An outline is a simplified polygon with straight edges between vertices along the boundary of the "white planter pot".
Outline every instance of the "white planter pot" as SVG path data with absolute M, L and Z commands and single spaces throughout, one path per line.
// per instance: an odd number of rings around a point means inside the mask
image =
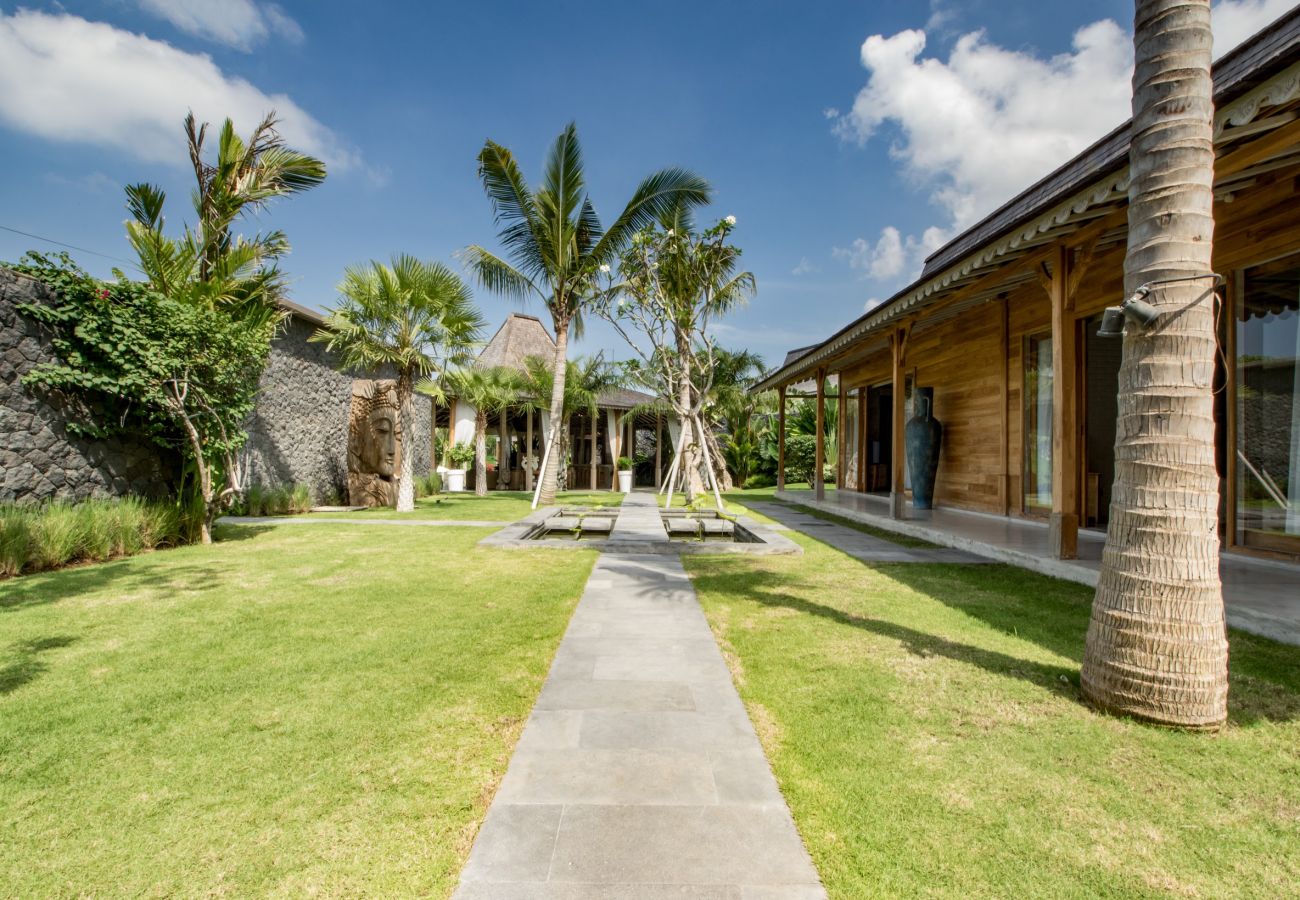
M 465 492 L 466 469 L 448 469 L 445 474 L 446 488 L 447 492 Z
M 633 488 L 633 471 L 628 470 L 626 471 L 619 471 L 618 476 L 619 487 L 621 492 L 627 494 L 632 492 Z

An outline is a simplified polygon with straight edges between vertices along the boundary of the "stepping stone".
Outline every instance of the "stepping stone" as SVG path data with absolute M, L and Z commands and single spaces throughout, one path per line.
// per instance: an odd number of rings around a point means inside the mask
M 686 517 L 670 518 L 665 520 L 668 532 L 674 535 L 693 535 L 698 533 L 698 520 Z
M 593 533 L 608 533 L 612 530 L 614 523 L 613 518 L 605 518 L 588 516 L 582 520 L 581 527 L 584 533 L 588 532 Z
M 728 520 L 722 519 L 709 519 L 707 518 L 702 520 L 704 533 L 707 535 L 729 535 L 734 533 L 734 523 Z

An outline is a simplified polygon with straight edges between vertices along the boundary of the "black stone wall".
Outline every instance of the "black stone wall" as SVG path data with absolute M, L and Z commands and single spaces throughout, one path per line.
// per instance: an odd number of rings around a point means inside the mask
M 121 496 L 164 496 L 176 488 L 175 457 L 152 443 L 118 439 L 92 441 L 67 434 L 65 413 L 57 398 L 40 395 L 22 384 L 20 379 L 37 363 L 55 359 L 47 337 L 15 308 L 21 303 L 47 302 L 51 296 L 43 284 L 0 267 L 0 502 Z M 345 497 L 347 431 L 353 373 L 345 372 L 322 344 L 307 342 L 318 322 L 296 312 L 274 343 L 255 410 L 248 424 L 249 439 L 241 455 L 245 484 L 272 485 L 302 483 L 311 486 L 317 502 L 331 502 Z M 414 473 L 421 476 L 430 470 L 431 406 L 428 397 L 415 396 Z M 392 377 L 384 372 L 365 377 Z
M 310 485 L 318 502 L 338 502 L 346 498 L 348 418 L 354 377 L 370 377 L 343 371 L 337 360 L 320 344 L 307 340 L 317 329 L 317 323 L 295 314 L 274 344 L 268 367 L 263 375 L 257 407 L 248 427 L 249 437 L 243 455 L 246 482 L 268 485 L 302 483 Z M 414 473 L 421 476 L 430 470 L 431 405 L 427 396 L 415 395 Z M 391 377 L 391 373 L 380 373 L 377 377 Z
M 69 418 L 58 398 L 46 396 L 23 384 L 21 378 L 37 364 L 56 360 L 49 341 L 39 327 L 18 312 L 17 305 L 50 300 L 49 292 L 40 282 L 0 267 L 0 502 L 68 500 L 127 495 L 162 496 L 171 491 L 175 475 L 173 466 L 163 460 L 159 447 L 150 442 L 127 439 L 88 440 L 70 435 L 66 428 Z

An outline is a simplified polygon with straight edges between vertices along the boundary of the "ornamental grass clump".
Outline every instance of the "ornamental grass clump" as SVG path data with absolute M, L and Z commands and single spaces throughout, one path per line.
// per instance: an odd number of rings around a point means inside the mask
M 173 503 L 151 502 L 133 497 L 119 500 L 89 500 L 74 504 L 62 501 L 41 505 L 0 504 L 0 576 L 10 576 L 56 568 L 75 562 L 97 562 L 164 547 L 193 542 L 199 538 L 203 509 L 182 509 Z

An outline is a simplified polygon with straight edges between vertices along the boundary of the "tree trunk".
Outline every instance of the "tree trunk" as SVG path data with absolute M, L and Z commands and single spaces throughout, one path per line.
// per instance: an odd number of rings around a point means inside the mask
M 1083 697 L 1094 707 L 1164 724 L 1196 728 L 1216 728 L 1226 719 L 1227 649 L 1223 600 L 1218 568 L 1218 477 L 1215 466 L 1212 380 L 1215 369 L 1214 297 L 1211 273 L 1213 167 L 1210 0 L 1138 0 L 1135 27 L 1134 119 L 1130 154 L 1129 231 L 1124 290 L 1153 285 L 1147 300 L 1162 313 L 1146 330 L 1131 322 L 1126 325 L 1119 381 L 1115 477 L 1107 539 L 1086 642 L 1081 681 Z
M 481 407 L 476 410 L 475 431 L 475 495 L 480 496 L 487 496 L 486 443 L 487 414 Z
M 679 333 L 677 338 L 678 356 L 682 363 L 677 412 L 682 430 L 682 458 L 679 467 L 685 502 L 689 504 L 706 491 L 700 471 L 702 457 L 697 437 L 694 433 L 693 422 L 690 412 L 693 408 L 694 397 L 691 380 L 690 349 L 689 343 L 684 335 Z
M 733 489 L 735 485 L 728 468 L 715 432 L 711 430 L 706 430 L 705 439 L 708 443 L 708 453 L 713 466 L 715 480 L 720 490 L 724 493 Z
M 553 384 L 550 408 L 550 421 L 555 424 L 562 421 L 567 358 L 568 321 L 557 318 L 552 321 L 555 329 L 556 344 L 553 365 Z M 554 503 L 557 490 L 557 474 L 560 462 L 560 428 L 551 428 L 551 448 L 543 471 L 539 494 L 539 504 L 546 505 Z
M 402 439 L 400 446 L 400 464 L 398 477 L 396 510 L 400 512 L 414 511 L 413 447 L 414 443 L 414 419 L 412 405 L 412 373 L 404 372 L 399 375 L 396 386 Z

